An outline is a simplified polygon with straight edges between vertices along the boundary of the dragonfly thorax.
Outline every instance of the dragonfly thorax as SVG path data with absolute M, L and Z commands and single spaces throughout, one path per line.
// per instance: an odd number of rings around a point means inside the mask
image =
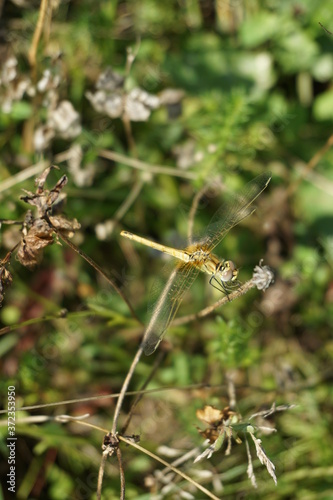
M 196 248 L 188 253 L 189 258 L 189 262 L 191 262 L 198 268 L 202 271 L 208 274 L 212 275 L 216 278 L 218 278 L 223 282 L 236 281 L 238 276 L 238 270 L 233 262 L 229 260 L 219 260 L 218 257 L 203 248 Z

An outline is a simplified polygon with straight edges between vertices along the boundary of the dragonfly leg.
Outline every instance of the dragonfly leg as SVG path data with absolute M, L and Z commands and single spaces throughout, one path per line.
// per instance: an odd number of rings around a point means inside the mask
M 215 275 L 212 275 L 209 281 L 209 284 L 219 291 L 227 295 L 228 297 L 229 292 L 227 288 L 224 283 L 224 282 L 218 280 Z

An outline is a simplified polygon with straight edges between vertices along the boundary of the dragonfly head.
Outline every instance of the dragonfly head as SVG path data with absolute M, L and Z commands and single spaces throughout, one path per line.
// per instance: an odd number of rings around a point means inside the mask
M 238 274 L 238 270 L 233 262 L 229 260 L 227 260 L 222 263 L 218 271 L 219 271 L 219 276 L 222 282 L 230 282 L 228 281 L 234 282 L 237 280 Z

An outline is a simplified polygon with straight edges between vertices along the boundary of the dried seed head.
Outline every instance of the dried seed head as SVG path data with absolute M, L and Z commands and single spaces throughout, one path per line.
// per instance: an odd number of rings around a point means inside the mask
M 259 265 L 255 266 L 253 276 L 253 281 L 257 288 L 264 291 L 274 282 L 274 278 L 275 278 L 273 270 L 268 266 L 267 265 L 263 266 L 262 265 L 263 260 L 259 261 Z

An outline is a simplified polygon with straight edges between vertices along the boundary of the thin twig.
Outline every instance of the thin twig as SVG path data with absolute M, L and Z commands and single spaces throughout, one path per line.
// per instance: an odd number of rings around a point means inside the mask
M 102 457 L 98 475 L 98 479 L 96 495 L 97 500 L 100 500 L 101 498 L 102 487 L 103 481 L 104 472 L 107 458 L 109 454 L 107 451 L 108 450 L 105 450 L 102 455 Z
M 123 109 L 122 120 L 124 127 L 130 151 L 132 152 L 133 156 L 137 157 L 137 150 L 135 142 L 132 131 L 131 121 L 128 115 L 127 115 L 125 103 L 126 99 L 126 92 L 124 92 L 123 97 Z M 127 49 L 126 70 L 126 78 L 128 78 L 132 66 L 137 55 L 139 51 L 140 45 L 140 40 L 138 38 L 134 52 L 131 47 Z
M 121 493 L 120 498 L 121 500 L 125 500 L 125 477 L 123 465 L 122 461 L 122 457 L 120 448 L 118 447 L 116 450 L 120 474 L 121 486 Z
M 101 267 L 97 264 L 86 254 L 79 248 L 74 244 L 60 231 L 56 230 L 57 233 L 62 240 L 85 260 L 98 272 L 103 276 L 105 280 L 109 283 L 120 296 L 124 301 L 127 305 L 133 317 L 141 324 L 142 324 L 141 320 L 138 317 L 131 304 L 123 292 L 114 282 L 111 278 L 108 277 Z
M 112 427 L 111 434 L 116 434 L 117 426 L 120 413 L 124 399 L 126 395 L 127 389 L 134 373 L 136 367 L 143 353 L 142 343 L 139 347 L 137 352 L 133 360 L 126 377 L 123 383 L 117 403 L 114 414 Z
M 193 172 L 184 172 L 179 170 L 175 168 L 167 167 L 160 165 L 151 165 L 147 163 L 134 158 L 131 158 L 116 152 L 108 150 L 99 150 L 98 152 L 99 156 L 116 162 L 122 163 L 128 166 L 154 174 L 161 174 L 168 175 L 190 179 L 197 179 L 197 174 Z
M 113 393 L 111 394 L 94 396 L 83 398 L 78 398 L 70 400 L 59 401 L 52 403 L 41 404 L 37 405 L 25 406 L 18 408 L 12 411 L 18 412 L 21 411 L 34 410 L 51 407 L 60 406 L 85 402 L 89 402 L 98 400 L 109 399 L 114 399 L 119 397 L 121 393 Z M 148 389 L 144 389 L 133 391 L 127 391 L 125 395 L 126 396 L 147 395 L 167 391 L 185 391 L 203 389 L 212 390 L 224 388 L 226 386 L 220 384 L 215 386 L 211 386 L 207 384 L 201 383 L 199 384 L 193 384 L 189 386 L 181 387 L 169 386 L 161 388 Z M 9 413 L 7 409 L 3 410 L 0 410 L 0 414 L 4 414 Z M 107 429 L 105 432 L 108 433 Z
M 252 279 L 242 285 L 236 290 L 228 295 L 223 297 L 213 304 L 201 310 L 200 312 L 193 314 L 181 317 L 172 322 L 171 326 L 178 326 L 194 321 L 198 319 L 206 316 L 212 313 L 216 309 L 247 293 L 249 290 L 256 287 L 256 285 Z
M 132 131 L 131 122 L 131 121 L 126 112 L 127 111 L 125 111 L 122 116 L 122 122 L 124 126 L 126 136 L 128 145 L 131 152 L 136 158 L 137 155 L 137 150 Z
M 3 259 L 0 259 L 0 264 L 3 266 L 10 262 L 10 261 L 12 257 L 13 252 L 19 247 L 20 243 L 19 241 L 10 251 L 9 250 Z
M 126 71 L 125 69 L 126 78 L 130 75 L 131 68 L 139 52 L 141 43 L 141 39 L 139 36 L 136 41 L 136 44 L 133 51 L 132 47 L 127 47 Z
M 137 444 L 132 441 L 126 439 L 118 434 L 118 439 L 139 450 L 148 455 L 155 460 L 159 462 L 177 474 L 181 476 L 181 477 L 195 486 L 204 493 L 210 498 L 214 500 L 219 500 L 219 498 L 217 497 L 190 477 L 184 473 L 156 455 Z
M 122 219 L 136 199 L 139 195 L 145 183 L 141 180 L 137 180 L 134 184 L 129 194 L 125 200 L 122 204 L 117 210 L 113 218 L 114 220 L 118 222 Z
M 233 374 L 231 370 L 228 370 L 226 374 L 227 386 L 228 397 L 229 401 L 229 405 L 231 409 L 235 409 L 236 407 L 236 393 L 235 386 L 233 378 L 234 372 Z
M 325 27 L 320 21 L 319 24 L 324 31 L 331 36 L 333 36 L 333 33 L 326 28 Z
M 40 10 L 39 11 L 39 15 L 35 31 L 33 37 L 31 45 L 28 52 L 28 59 L 31 67 L 34 72 L 36 65 L 36 55 L 40 38 L 42 33 L 44 22 L 46 16 L 48 5 L 48 0 L 41 0 Z
M 36 164 L 29 167 L 1 182 L 0 185 L 0 192 L 3 192 L 9 189 L 31 177 L 40 173 L 49 165 L 49 161 L 41 161 Z
M 77 317 L 82 318 L 88 316 L 88 317 L 92 315 L 92 311 L 89 310 L 72 313 L 67 314 L 67 310 L 61 310 L 55 315 L 49 315 L 41 317 L 37 317 L 15 324 L 4 327 L 0 329 L 0 336 L 14 331 L 18 329 L 33 325 L 35 324 L 67 318 L 71 319 Z M 18 242 L 17 246 L 20 244 Z
M 289 187 L 286 191 L 286 196 L 291 196 L 295 192 L 297 188 L 304 178 L 306 178 L 310 171 L 314 169 L 317 165 L 320 160 L 333 145 L 333 133 L 327 140 L 323 147 L 318 151 L 312 157 L 307 164 L 306 168 L 302 171 L 302 176 L 299 178 L 292 184 Z
M 162 351 L 159 351 L 154 363 L 153 367 L 148 377 L 144 383 L 141 389 L 138 393 L 134 401 L 131 406 L 130 410 L 128 414 L 125 422 L 120 432 L 123 435 L 126 431 L 134 412 L 136 407 L 143 397 L 147 393 L 145 390 L 147 386 L 152 379 L 162 362 L 164 357 L 165 357 L 166 353 Z M 129 394 L 126 392 L 126 396 Z

